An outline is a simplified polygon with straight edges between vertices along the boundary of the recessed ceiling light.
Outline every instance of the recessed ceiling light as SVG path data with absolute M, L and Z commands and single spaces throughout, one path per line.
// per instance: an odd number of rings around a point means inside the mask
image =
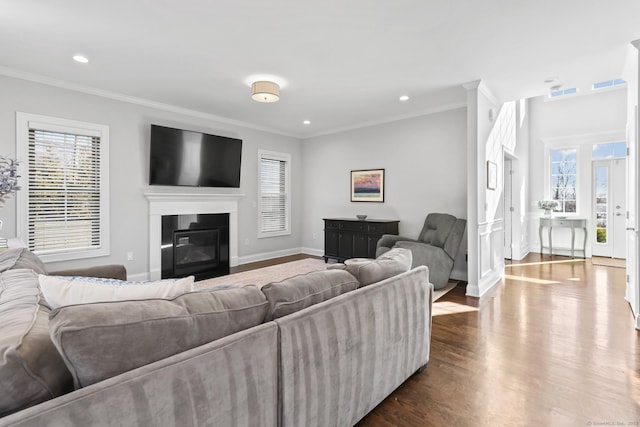
M 403 102 L 407 101 L 409 100 L 409 96 L 407 95 L 403 95 L 399 97 L 399 100 Z
M 303 123 L 305 125 L 309 125 L 311 124 L 310 120 L 304 120 Z
M 79 55 L 74 55 L 73 58 L 76 62 L 83 63 L 88 63 L 89 61 L 85 56 Z

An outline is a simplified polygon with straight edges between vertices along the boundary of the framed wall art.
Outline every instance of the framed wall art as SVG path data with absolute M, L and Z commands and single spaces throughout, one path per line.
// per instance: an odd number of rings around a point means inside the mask
M 373 169 L 369 170 L 351 170 L 351 202 L 384 202 L 385 169 Z
M 487 188 L 491 190 L 495 190 L 497 186 L 497 164 L 491 161 L 487 161 Z

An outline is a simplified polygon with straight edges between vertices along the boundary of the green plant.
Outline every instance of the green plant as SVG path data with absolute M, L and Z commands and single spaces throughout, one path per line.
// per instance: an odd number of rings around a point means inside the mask
M 606 243 L 607 241 L 607 232 L 606 228 L 597 227 L 596 229 L 596 233 L 597 243 Z

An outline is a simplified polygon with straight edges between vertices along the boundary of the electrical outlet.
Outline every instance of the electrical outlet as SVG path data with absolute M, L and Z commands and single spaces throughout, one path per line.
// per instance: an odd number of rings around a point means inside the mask
M 127 252 L 127 259 L 128 261 L 132 261 L 134 259 L 134 255 L 133 252 L 129 251 L 131 252 Z
M 314 240 L 317 239 L 317 234 L 315 233 L 313 233 L 312 237 Z

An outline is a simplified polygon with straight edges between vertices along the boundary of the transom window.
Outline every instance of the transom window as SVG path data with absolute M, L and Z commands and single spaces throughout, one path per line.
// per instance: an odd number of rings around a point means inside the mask
M 97 256 L 108 255 L 108 169 L 107 165 L 108 127 L 100 125 L 18 113 L 18 146 L 19 158 L 24 159 L 21 186 L 23 191 L 19 192 L 18 213 L 18 235 L 34 253 L 38 254 L 45 261 L 58 261 Z
M 599 144 L 594 144 L 592 151 L 592 160 L 601 160 L 613 158 L 622 158 L 626 157 L 626 142 L 622 141 L 622 142 L 605 143 Z
M 559 150 L 550 150 L 551 169 L 550 192 L 552 199 L 558 201 L 558 207 L 554 210 L 558 212 L 575 213 L 577 205 L 577 149 L 563 149 Z

